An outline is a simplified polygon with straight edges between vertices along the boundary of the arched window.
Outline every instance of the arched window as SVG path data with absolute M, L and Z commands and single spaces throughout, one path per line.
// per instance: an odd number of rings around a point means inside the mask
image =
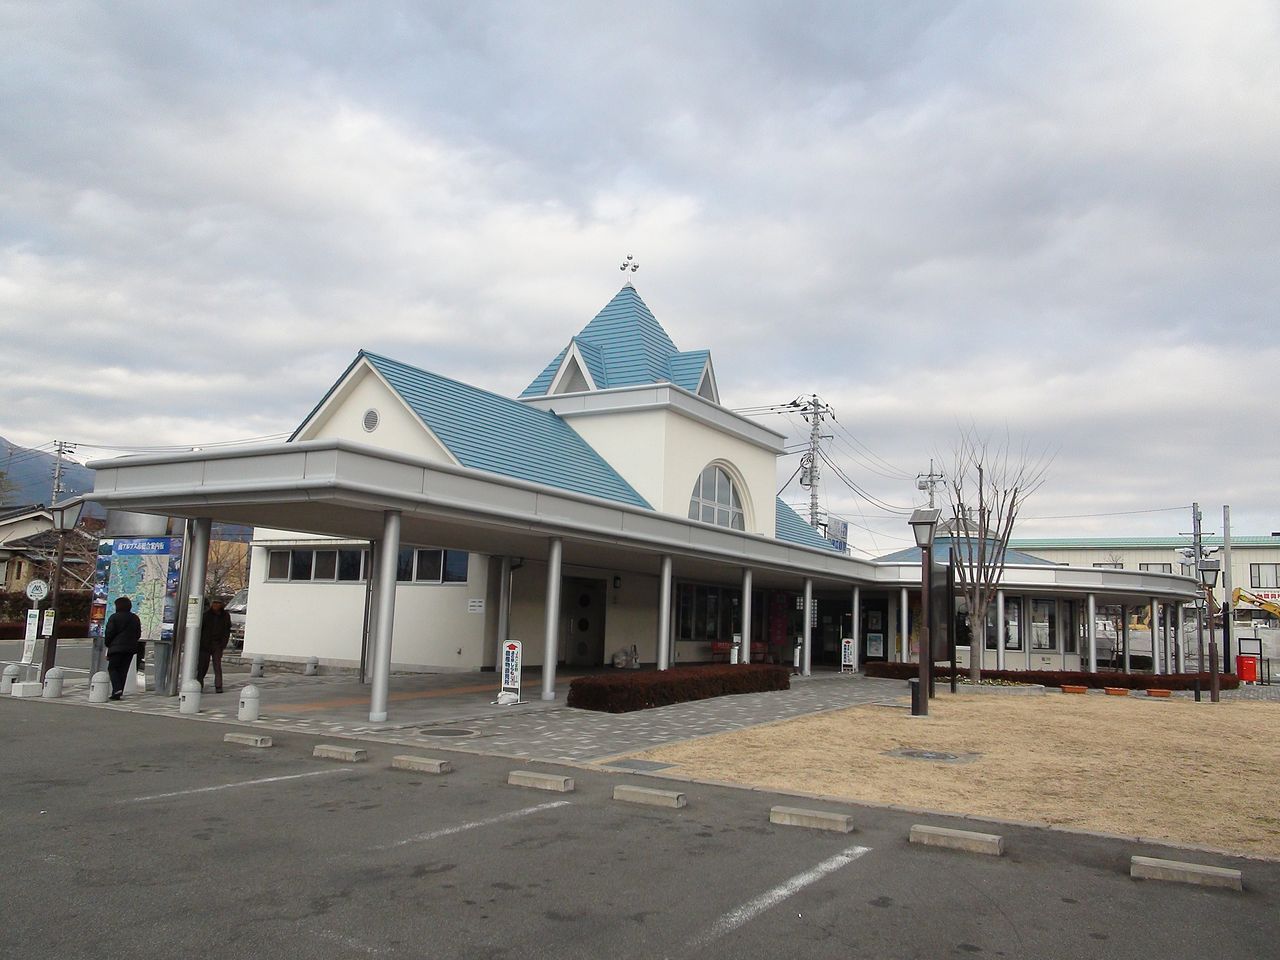
M 709 465 L 701 473 L 692 490 L 688 517 L 692 519 L 740 530 L 745 530 L 744 514 L 739 494 L 728 472 L 719 466 Z

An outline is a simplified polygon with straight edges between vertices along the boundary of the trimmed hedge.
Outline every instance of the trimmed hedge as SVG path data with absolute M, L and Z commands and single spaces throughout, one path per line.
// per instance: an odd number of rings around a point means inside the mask
M 613 713 L 620 713 L 733 694 L 790 689 L 790 668 L 776 665 L 742 664 L 677 668 L 664 671 L 626 671 L 577 677 L 571 681 L 567 701 L 569 707 Z
M 1158 675 L 1142 673 L 1126 674 L 1113 672 L 1047 671 L 1028 671 L 983 669 L 981 674 L 984 679 L 1009 681 L 1060 688 L 1063 684 L 1084 686 L 1096 689 L 1111 687 L 1142 690 L 1150 689 L 1193 690 L 1197 674 L 1166 674 Z M 864 665 L 866 675 L 870 677 L 905 679 L 919 676 L 919 665 L 911 663 L 869 662 Z M 1219 677 L 1221 689 L 1237 689 L 1240 681 L 1235 674 L 1222 673 Z M 951 667 L 939 665 L 934 670 L 936 679 L 950 679 Z M 1209 690 L 1210 674 L 1205 672 L 1198 675 L 1203 689 Z M 957 672 L 961 678 L 968 677 L 968 667 L 960 667 Z
M 89 636 L 89 623 L 82 621 L 55 621 L 55 634 L 58 639 L 82 639 Z M 26 623 L 0 623 L 0 640 L 20 640 L 25 638 Z

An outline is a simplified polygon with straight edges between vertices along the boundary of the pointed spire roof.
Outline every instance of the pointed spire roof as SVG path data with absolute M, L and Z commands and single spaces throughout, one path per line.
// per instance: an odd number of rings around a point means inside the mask
M 610 301 L 547 365 L 522 394 L 521 398 L 545 396 L 551 391 L 570 351 L 575 350 L 586 366 L 596 389 L 603 389 L 669 382 L 697 394 L 703 383 L 704 373 L 710 365 L 709 350 L 680 352 L 632 284 L 627 283 Z

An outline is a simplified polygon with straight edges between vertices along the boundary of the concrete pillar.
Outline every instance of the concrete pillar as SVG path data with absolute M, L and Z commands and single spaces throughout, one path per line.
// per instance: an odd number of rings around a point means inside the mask
M 379 543 L 377 591 L 375 595 L 376 624 L 374 634 L 370 713 L 370 722 L 386 722 L 392 654 L 392 640 L 397 582 L 397 567 L 400 548 L 401 514 L 395 510 L 384 511 L 383 535 Z
M 1005 620 L 1006 616 L 1005 601 L 1005 595 L 1003 590 L 997 590 L 996 599 L 996 650 L 997 670 L 1005 670 Z
M 1159 642 L 1160 624 L 1160 615 L 1159 602 L 1154 598 L 1150 599 L 1150 628 L 1152 648 L 1152 665 L 1153 673 L 1157 675 L 1161 674 L 1161 654 Z
M 558 635 L 560 619 L 560 607 L 562 552 L 562 539 L 552 537 L 549 542 L 544 628 L 544 662 L 543 666 L 541 699 L 545 701 L 555 700 L 555 680 L 558 656 Z
M 503 646 L 509 638 L 510 626 L 511 592 L 512 564 L 510 556 L 504 555 L 501 559 L 499 576 L 500 580 L 496 630 L 497 630 L 497 651 L 495 663 L 497 671 L 501 673 L 503 658 Z
M 909 649 L 909 593 L 907 588 L 903 587 L 900 591 L 899 642 L 901 662 L 909 662 L 910 658 Z
M 1130 628 L 1129 623 L 1130 613 L 1130 609 L 1128 605 L 1122 605 L 1121 610 L 1121 640 L 1123 647 L 1123 670 L 1125 674 L 1131 673 L 1130 649 Z
M 1095 594 L 1090 593 L 1087 598 L 1087 606 L 1086 613 L 1088 618 L 1087 623 L 1088 659 L 1088 672 L 1097 673 L 1096 601 Z
M 668 555 L 664 555 L 661 560 L 658 620 L 657 666 L 658 670 L 667 670 L 670 666 L 672 590 L 672 558 Z
M 856 672 L 860 667 L 861 622 L 860 613 L 860 602 L 861 598 L 860 587 L 854 586 L 852 593 L 852 615 L 851 634 L 854 650 L 854 671 Z
M 211 519 L 198 517 L 191 522 L 191 543 L 184 545 L 184 560 L 189 566 L 188 592 L 181 680 L 194 680 L 197 672 L 203 614 L 204 595 L 211 528 Z M 109 604 L 115 598 L 108 598 Z
M 813 582 L 811 578 L 804 578 L 804 611 L 802 657 L 802 675 L 811 676 L 812 633 L 813 611 Z
M 752 628 L 752 604 L 753 574 L 751 569 L 745 568 L 742 575 L 741 626 L 741 662 L 747 664 L 751 663 Z

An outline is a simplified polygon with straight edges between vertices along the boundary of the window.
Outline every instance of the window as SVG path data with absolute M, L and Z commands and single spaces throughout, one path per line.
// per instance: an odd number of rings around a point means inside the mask
M 1020 626 L 1020 601 L 1015 598 L 1005 597 L 1005 619 L 1004 642 L 1005 649 L 1015 651 L 1022 649 Z M 994 602 L 988 605 L 985 649 L 992 651 L 997 650 L 997 606 Z
M 1123 562 L 1096 562 L 1091 565 L 1095 568 L 1114 569 L 1123 569 Z
M 362 568 L 365 551 L 352 549 L 342 549 L 337 552 L 337 580 L 347 582 L 362 581 L 364 572 Z
M 1250 583 L 1252 588 L 1269 588 L 1274 589 L 1280 586 L 1280 564 L 1270 563 L 1262 563 L 1260 564 L 1250 564 Z
M 1139 571 L 1162 573 L 1170 574 L 1173 572 L 1172 563 L 1139 563 Z
M 297 549 L 290 551 L 289 579 L 293 581 L 306 581 L 312 579 L 312 566 L 314 551 L 310 550 Z
M 337 550 L 315 551 L 313 579 L 331 581 L 336 578 Z
M 1190 563 L 1180 563 L 1180 571 L 1182 576 L 1191 577 L 1197 577 L 1197 574 L 1194 565 Z
M 688 516 L 692 519 L 738 530 L 745 530 L 744 515 L 739 495 L 728 473 L 722 467 L 710 465 L 702 471 L 692 491 Z
M 414 579 L 421 582 L 440 582 L 442 569 L 442 551 L 437 549 L 422 549 L 417 551 L 417 566 Z
M 299 549 L 270 549 L 268 556 L 268 580 L 292 582 L 333 582 L 350 583 L 363 582 L 369 575 L 369 554 L 367 550 L 356 548 L 324 549 Z M 469 556 L 467 552 L 432 548 L 404 547 L 397 554 L 397 582 L 450 583 L 467 583 Z
M 1057 650 L 1057 629 L 1056 602 L 1052 600 L 1031 600 L 1030 645 L 1031 650 L 1052 651 Z
M 465 583 L 468 579 L 468 569 L 469 555 L 466 551 L 446 550 L 444 554 L 444 569 L 443 582 L 458 582 Z
M 408 547 L 399 549 L 397 560 L 396 575 L 397 582 L 408 582 L 413 580 L 414 558 L 415 552 L 413 548 Z
M 676 639 L 686 641 L 726 641 L 732 638 L 733 633 L 741 629 L 737 615 L 740 602 L 740 589 L 682 583 L 677 586 L 675 603 L 677 614 Z
M 287 580 L 289 576 L 289 551 L 281 550 L 273 550 L 269 552 L 268 575 L 268 580 Z

